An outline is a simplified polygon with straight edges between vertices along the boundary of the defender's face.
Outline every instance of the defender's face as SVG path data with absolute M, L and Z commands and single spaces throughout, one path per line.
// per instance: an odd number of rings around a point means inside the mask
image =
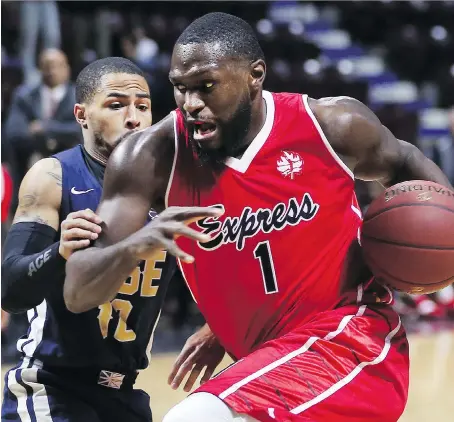
M 109 149 L 113 149 L 119 141 L 119 139 L 129 132 L 139 130 L 150 126 L 152 122 L 151 104 L 149 87 L 145 79 L 139 75 L 118 73 L 105 75 L 101 79 L 98 91 L 92 100 L 86 107 L 86 123 L 88 131 L 98 144 L 101 143 Z
M 177 105 L 185 117 L 190 138 L 203 150 L 217 150 L 239 141 L 247 131 L 250 119 L 250 106 L 251 102 L 248 85 L 249 69 L 246 63 L 239 60 L 223 57 L 216 43 L 176 45 L 173 53 L 169 78 L 174 87 L 174 94 Z

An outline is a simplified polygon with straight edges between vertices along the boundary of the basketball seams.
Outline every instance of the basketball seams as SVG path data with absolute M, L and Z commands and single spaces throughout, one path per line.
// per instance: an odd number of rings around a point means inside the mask
M 400 278 L 392 275 L 380 266 L 374 258 L 369 255 L 368 254 L 368 259 L 373 265 L 375 267 L 380 271 L 380 273 L 389 278 L 392 280 L 393 279 L 406 284 L 413 286 L 421 286 L 421 283 L 417 282 L 413 282 L 406 280 Z M 436 282 L 424 283 L 425 288 L 426 286 L 439 285 L 440 283 L 444 283 L 450 280 L 454 280 L 454 276 L 451 276 L 446 279 L 437 281 Z M 405 291 L 405 290 L 394 287 L 396 286 L 389 285 L 392 289 L 400 291 Z M 380 279 L 380 277 L 374 274 L 375 278 L 376 278 Z
M 369 216 L 366 214 L 364 218 L 364 223 L 372 221 L 374 218 L 390 210 L 402 207 L 422 206 L 429 207 L 434 207 L 442 209 L 452 213 L 454 213 L 454 209 L 452 209 L 446 206 L 438 204 L 418 203 L 406 203 L 404 204 L 399 204 L 393 205 L 387 208 L 382 208 L 377 212 Z
M 406 247 L 416 249 L 440 250 L 443 250 L 454 251 L 454 247 L 443 247 L 424 245 L 413 245 L 405 243 L 401 243 L 394 241 L 381 239 L 376 237 L 367 235 L 363 233 L 362 232 L 362 237 L 365 238 L 381 243 L 398 246 Z

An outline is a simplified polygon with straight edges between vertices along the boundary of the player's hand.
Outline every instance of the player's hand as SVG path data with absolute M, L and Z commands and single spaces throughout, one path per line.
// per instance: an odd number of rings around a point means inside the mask
M 225 354 L 225 350 L 220 344 L 206 323 L 201 329 L 194 334 L 188 339 L 174 364 L 168 379 L 168 384 L 174 389 L 178 388 L 187 374 L 191 372 L 184 387 L 184 391 L 189 392 L 197 379 L 204 368 L 206 368 L 200 382 L 202 384 L 210 379 L 214 371 L 222 360 Z
M 102 221 L 91 209 L 86 209 L 70 213 L 61 224 L 61 232 L 59 254 L 67 260 L 74 251 L 84 248 L 90 245 L 90 242 L 97 239 L 101 229 L 100 225 Z
M 179 248 L 175 242 L 175 239 L 181 236 L 203 243 L 207 242 L 211 239 L 209 235 L 201 233 L 189 227 L 190 224 L 201 219 L 209 217 L 216 218 L 224 214 L 221 209 L 213 207 L 169 207 L 145 227 L 134 234 L 132 242 L 132 251 L 136 257 L 143 260 L 154 259 L 156 254 L 162 250 L 166 250 L 171 254 L 185 262 L 191 263 L 195 260 L 193 257 Z

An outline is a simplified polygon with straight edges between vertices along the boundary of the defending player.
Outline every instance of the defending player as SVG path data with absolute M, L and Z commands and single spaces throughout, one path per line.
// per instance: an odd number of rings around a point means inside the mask
M 100 200 L 106 162 L 122 135 L 149 127 L 152 121 L 149 87 L 140 69 L 129 60 L 112 57 L 93 62 L 80 73 L 77 80 L 77 102 L 73 112 L 83 131 L 84 144 L 36 163 L 24 178 L 19 192 L 19 206 L 5 246 L 2 267 L 2 307 L 9 312 L 28 311 L 30 326 L 29 333 L 18 341 L 18 348 L 24 358 L 6 376 L 1 420 L 69 421 L 74 422 L 121 421 L 151 421 L 149 398 L 145 392 L 132 389 L 138 370 L 147 367 L 153 331 L 157 323 L 167 286 L 175 267 L 175 259 L 162 250 L 152 260 L 138 261 L 116 290 L 108 298 L 96 290 L 83 297 L 85 313 L 75 314 L 67 310 L 63 298 L 63 284 L 66 259 L 76 250 L 88 246 L 105 228 L 100 218 L 94 214 Z M 149 208 L 143 221 L 153 219 L 157 213 Z
M 302 94 L 272 93 L 263 90 L 266 68 L 262 50 L 251 27 L 238 17 L 214 12 L 194 21 L 177 40 L 172 57 L 170 76 L 178 109 L 150 129 L 127 137 L 113 154 L 106 174 L 104 196 L 98 211 L 109 230 L 103 231 L 93 247 L 74 253 L 68 261 L 64 292 L 67 305 L 80 310 L 83 296 L 102 285 L 107 296 L 116 290 L 138 259 L 150 259 L 164 248 L 181 260 L 183 273 L 203 315 L 225 348 L 239 360 L 169 412 L 164 422 L 195 422 L 246 420 L 275 421 L 396 421 L 404 410 L 408 389 L 408 344 L 398 316 L 391 307 L 392 293 L 370 279 L 365 281 L 349 262 L 358 246 L 357 238 L 362 218 L 354 194 L 354 177 L 390 185 L 402 180 L 427 179 L 450 186 L 446 176 L 413 145 L 396 139 L 361 102 L 347 97 L 314 100 Z M 165 211 L 143 228 L 149 206 Z M 107 261 L 116 263 L 105 271 Z

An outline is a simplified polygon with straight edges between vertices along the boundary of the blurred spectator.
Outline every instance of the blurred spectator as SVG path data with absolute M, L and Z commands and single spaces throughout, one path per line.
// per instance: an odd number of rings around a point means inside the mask
M 135 38 L 136 42 L 135 55 L 135 60 L 138 65 L 142 67 L 148 68 L 153 65 L 153 63 L 158 54 L 159 50 L 158 44 L 152 39 L 147 36 L 144 29 L 140 27 L 133 29 L 133 34 Z
M 24 68 L 25 82 L 29 84 L 38 82 L 39 74 L 36 68 L 36 54 L 39 35 L 42 35 L 43 48 L 47 49 L 52 48 L 60 48 L 61 41 L 59 12 L 56 1 L 20 1 L 21 55 L 22 63 Z
M 73 115 L 73 109 L 75 102 L 75 87 L 69 80 L 70 69 L 65 54 L 59 50 L 53 49 L 47 49 L 40 54 L 39 65 L 42 76 L 42 81 L 38 86 L 23 85 L 17 88 L 13 96 L 12 105 L 6 123 L 5 131 L 6 140 L 10 145 L 16 160 L 18 176 L 22 178 L 32 161 L 49 155 L 70 147 L 80 142 L 80 128 Z

